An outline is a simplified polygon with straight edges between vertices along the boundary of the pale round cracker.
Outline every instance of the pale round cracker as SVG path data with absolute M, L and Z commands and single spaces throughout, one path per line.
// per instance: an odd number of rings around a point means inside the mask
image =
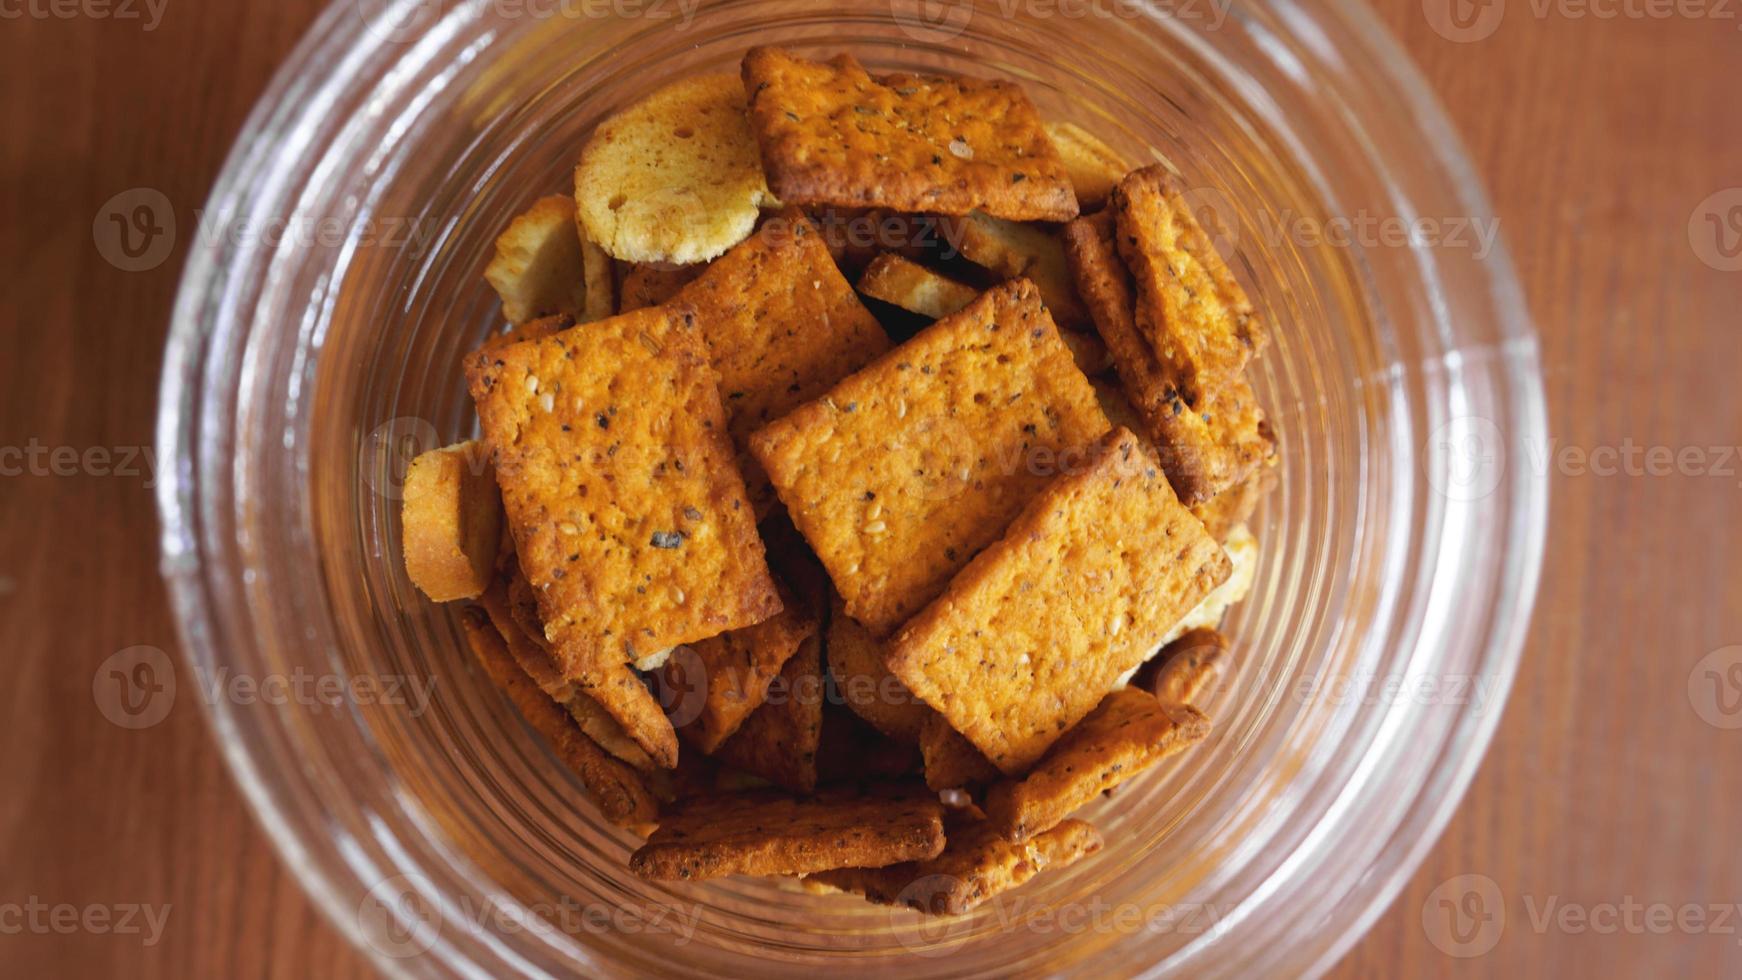
M 717 257 L 752 233 L 761 206 L 774 204 L 765 180 L 758 148 L 745 114 L 742 81 L 734 74 L 691 77 L 668 85 L 601 124 L 584 149 L 574 177 L 578 217 L 588 237 L 617 259 L 634 262 L 697 263 Z

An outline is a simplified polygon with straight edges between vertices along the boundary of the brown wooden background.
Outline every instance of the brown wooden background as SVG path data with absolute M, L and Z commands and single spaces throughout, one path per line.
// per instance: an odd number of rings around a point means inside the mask
M 1733 460 L 1727 474 L 1603 475 L 1556 465 L 1548 565 L 1526 660 L 1496 741 L 1462 809 L 1409 887 L 1336 971 L 1337 976 L 1742 975 L 1742 914 L 1663 924 L 1642 908 L 1742 903 L 1742 732 L 1690 701 L 1689 676 L 1706 655 L 1742 641 L 1742 476 Z M 1709 196 L 1742 183 L 1742 5 L 1666 8 L 1638 1 L 1507 0 L 1492 36 L 1460 44 L 1435 32 L 1421 0 L 1397 0 L 1381 12 L 1446 102 L 1492 194 L 1543 336 L 1553 430 L 1562 448 L 1715 447 L 1742 444 L 1742 272 L 1719 271 L 1688 231 Z M 368 968 L 314 913 L 241 805 L 191 699 L 180 699 L 164 723 L 136 732 L 105 723 L 93 708 L 92 673 L 109 654 L 138 644 L 175 648 L 159 578 L 148 470 L 137 461 L 134 474 L 0 476 L 0 634 L 9 646 L 0 698 L 0 973 L 21 976 L 358 976 Z M 159 188 L 189 223 L 249 105 L 319 7 L 317 0 L 264 3 L 168 0 L 158 24 L 139 0 L 133 18 L 57 15 L 41 0 L 0 6 L 0 276 L 0 446 L 113 447 L 149 445 L 164 327 L 186 240 L 154 271 L 120 272 L 94 246 L 93 222 L 111 196 L 133 187 Z M 140 936 L 9 933 L 5 907 L 40 903 L 171 905 L 162 941 L 145 948 Z M 1483 875 L 1506 903 L 1493 949 L 1475 958 L 1448 957 L 1436 886 L 1462 875 Z M 1741 190 L 1717 200 L 1718 214 L 1742 204 Z

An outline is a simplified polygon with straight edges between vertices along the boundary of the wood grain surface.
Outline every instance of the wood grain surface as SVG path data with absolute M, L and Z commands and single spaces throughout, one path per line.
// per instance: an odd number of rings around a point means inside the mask
M 1565 0 L 1493 0 L 1457 23 L 1434 15 L 1440 0 L 1397 0 L 1380 11 L 1448 107 L 1492 196 L 1542 335 L 1551 414 L 1553 503 L 1548 557 L 1530 645 L 1495 742 L 1460 812 L 1400 898 L 1333 972 L 1333 976 L 1717 976 L 1742 974 L 1742 727 L 1742 669 L 1723 650 L 1742 641 L 1742 462 L 1711 451 L 1702 465 L 1648 466 L 1648 448 L 1713 450 L 1742 443 L 1742 273 L 1719 268 L 1742 232 L 1742 189 L 1742 148 L 1742 15 L 1735 6 Z M 129 188 L 156 188 L 190 222 L 256 94 L 317 11 L 317 0 L 241 4 L 204 0 L 61 4 L 0 2 L 0 269 L 6 270 L 0 331 L 0 447 L 39 448 L 25 474 L 0 477 L 0 632 L 11 648 L 9 681 L 0 688 L 0 975 L 14 976 L 363 976 L 369 967 L 310 907 L 246 811 L 191 699 L 180 699 L 162 723 L 135 732 L 104 722 L 94 708 L 93 676 L 108 657 L 133 646 L 176 648 L 158 576 L 149 447 L 164 330 L 188 234 L 165 263 L 141 272 L 118 269 L 95 246 L 108 202 Z M 160 934 L 69 922 L 56 906 L 167 909 Z

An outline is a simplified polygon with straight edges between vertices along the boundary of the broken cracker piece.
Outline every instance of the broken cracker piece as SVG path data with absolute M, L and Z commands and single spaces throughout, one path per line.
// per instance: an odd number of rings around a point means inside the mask
M 809 793 L 816 788 L 818 775 L 817 752 L 822 732 L 822 714 L 825 697 L 821 661 L 821 636 L 813 632 L 802 639 L 797 652 L 789 658 L 767 690 L 762 703 L 714 753 L 721 762 L 796 793 Z
M 872 260 L 859 279 L 856 289 L 862 294 L 894 305 L 910 312 L 937 320 L 956 313 L 978 296 L 977 290 L 894 253 L 882 253 Z
M 826 63 L 804 60 L 777 48 L 757 47 L 747 52 L 742 65 L 751 121 L 772 192 L 789 205 L 883 206 L 896 211 L 964 214 L 977 209 L 1012 220 L 1070 220 L 1079 212 L 1065 167 L 1022 88 L 1006 81 L 902 74 L 871 76 L 851 55 L 843 54 Z
M 1190 631 L 1168 645 L 1138 673 L 1132 685 L 1147 692 L 1163 703 L 1196 705 L 1200 697 L 1223 673 L 1228 663 L 1230 646 L 1228 639 L 1215 629 L 1201 628 Z
M 987 291 L 965 309 L 934 324 L 856 374 L 751 436 L 751 450 L 765 468 L 797 526 L 827 568 L 851 616 L 881 638 L 936 596 L 973 555 L 996 539 L 1016 513 L 1046 484 L 1062 459 L 1078 454 L 1107 429 L 1106 419 L 1029 281 L 1014 280 Z
M 667 85 L 601 123 L 584 148 L 575 172 L 575 198 L 582 227 L 611 257 L 630 262 L 697 263 L 719 255 L 752 233 L 760 208 L 772 203 L 754 138 L 745 115 L 744 93 L 740 79 L 726 73 L 681 79 Z
M 511 579 L 495 581 L 478 601 L 502 637 L 510 654 L 539 688 L 559 703 L 568 701 L 576 693 L 573 684 L 563 676 L 541 635 L 528 628 L 525 611 L 514 608 L 517 591 L 523 593 L 526 600 L 532 598 L 525 588 L 525 581 L 516 567 L 511 573 Z M 532 622 L 537 625 L 535 610 Z
M 977 212 L 963 217 L 948 219 L 942 223 L 953 247 L 969 260 L 1004 278 L 1026 277 L 1035 283 L 1054 320 L 1061 328 L 1079 330 L 1089 327 L 1089 316 L 1077 296 L 1062 244 L 1055 232 L 1036 226 L 1001 219 Z
M 664 263 L 621 263 L 618 279 L 618 313 L 665 304 L 707 268 L 707 264 L 675 265 Z
M 1113 192 L 1108 209 L 1115 217 L 1117 250 L 1132 274 L 1136 297 L 1135 320 L 1137 330 L 1159 361 L 1164 377 L 1176 386 L 1189 411 L 1210 412 L 1223 386 L 1241 377 L 1250 359 L 1258 355 L 1268 340 L 1263 322 L 1195 216 L 1177 179 L 1158 163 L 1127 175 Z
M 928 709 L 928 715 L 923 723 L 919 737 L 926 783 L 929 788 L 940 791 L 953 790 L 978 790 L 998 779 L 1002 774 L 976 747 L 952 727 L 942 715 Z
M 1108 790 L 1134 777 L 1157 762 L 1207 737 L 1211 722 L 1195 707 L 1162 703 L 1145 691 L 1124 687 L 1113 692 L 1048 752 L 1025 778 L 997 783 L 988 793 L 984 806 L 989 820 L 1007 840 L 1020 842 L 1049 830 Z
M 1130 671 L 1144 661 L 1170 629 L 1230 574 L 1230 559 L 1175 496 L 1157 462 L 1132 432 L 1119 428 L 1100 441 L 1085 464 L 1057 478 L 1015 519 L 1002 539 L 962 570 L 939 598 L 900 629 L 888 646 L 889 669 L 1009 776 L 1023 772 Z
M 495 559 L 499 548 L 502 507 L 486 448 L 477 442 L 466 442 L 417 455 L 409 465 L 402 487 L 402 552 L 408 576 L 430 599 L 440 602 L 472 598 L 482 595 L 493 579 Z
M 692 309 L 717 371 L 734 445 L 744 449 L 752 432 L 816 396 L 889 349 L 889 339 L 833 263 L 816 227 L 796 209 L 788 209 L 765 223 L 754 235 L 730 250 L 672 300 Z M 747 455 L 741 458 L 745 480 L 758 514 L 765 514 L 775 499 L 759 466 Z
M 866 796 L 832 793 L 800 800 L 774 791 L 684 800 L 662 816 L 659 828 L 630 859 L 630 868 L 641 877 L 659 880 L 697 880 L 733 874 L 762 875 L 799 875 L 845 867 L 874 867 L 935 857 L 944 847 L 941 806 L 935 799 L 909 794 Z
M 783 593 L 784 611 L 769 620 L 688 645 L 664 664 L 662 682 L 668 692 L 680 692 L 675 702 L 666 705 L 683 738 L 705 754 L 712 754 L 763 704 L 770 685 L 807 638 L 815 636 L 822 626 L 813 612 Z
M 1116 250 L 1112 215 L 1104 212 L 1072 222 L 1064 231 L 1066 250 L 1081 295 L 1116 367 L 1129 401 L 1143 420 L 1176 493 L 1189 505 L 1203 504 L 1246 478 L 1274 452 L 1274 442 L 1253 391 L 1243 375 L 1226 381 L 1206 411 L 1190 410 L 1179 387 L 1136 327 L 1135 295 L 1130 276 Z
M 495 241 L 495 253 L 484 273 L 486 279 L 500 297 L 504 318 L 516 325 L 559 313 L 581 318 L 587 307 L 587 281 L 580 237 L 576 232 L 574 200 L 558 194 L 538 199 L 526 212 L 515 217 Z
M 887 736 L 910 745 L 919 744 L 921 727 L 933 712 L 915 697 L 884 665 L 882 644 L 848 615 L 836 595 L 828 632 L 827 655 L 830 672 L 847 708 Z
M 1121 154 L 1087 131 L 1073 123 L 1052 121 L 1045 123 L 1045 129 L 1060 154 L 1081 207 L 1085 212 L 1096 209 L 1106 202 L 1113 189 L 1131 168 Z
M 607 819 L 620 826 L 642 827 L 658 819 L 658 803 L 634 768 L 613 757 L 583 733 L 574 720 L 528 678 L 508 652 L 504 641 L 481 610 L 474 608 L 468 610 L 462 620 L 471 648 L 488 675 L 509 697 L 529 725 L 544 738 L 559 758 L 578 776 Z
M 962 915 L 992 897 L 1022 885 L 1044 870 L 1061 869 L 1102 848 L 1102 836 L 1089 824 L 1076 820 L 1066 821 L 1021 843 L 1011 843 L 984 821 L 951 821 L 945 850 L 937 858 L 874 869 L 856 868 L 820 872 L 804 880 L 859 895 L 876 904 L 905 906 L 932 915 Z

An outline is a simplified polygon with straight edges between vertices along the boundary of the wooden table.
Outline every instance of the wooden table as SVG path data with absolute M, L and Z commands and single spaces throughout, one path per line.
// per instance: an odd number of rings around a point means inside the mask
M 1407 889 L 1334 973 L 1341 976 L 1735 975 L 1742 972 L 1742 916 L 1713 908 L 1742 901 L 1742 730 L 1721 728 L 1742 687 L 1697 711 L 1689 689 L 1731 678 L 1722 649 L 1742 642 L 1742 465 L 1734 459 L 1652 476 L 1645 448 L 1704 449 L 1742 444 L 1742 272 L 1724 271 L 1699 209 L 1739 215 L 1742 189 L 1742 15 L 1598 18 L 1581 0 L 1511 0 L 1492 36 L 1460 43 L 1435 32 L 1418 0 L 1400 0 L 1383 14 L 1448 105 L 1491 192 L 1542 333 L 1555 450 L 1549 555 L 1528 652 L 1496 741 L 1460 812 Z M 130 1 L 134 19 L 26 15 L 1 18 L 0 267 L 9 270 L 1 345 L 0 446 L 39 447 L 37 475 L 0 478 L 0 634 L 10 642 L 12 674 L 0 691 L 6 747 L 0 769 L 0 931 L 38 902 L 38 930 L 0 936 L 0 972 L 22 976 L 359 976 L 368 966 L 312 910 L 243 808 L 194 705 L 183 698 L 161 724 L 136 732 L 96 721 L 92 672 L 110 654 L 139 644 L 173 650 L 176 641 L 158 578 L 149 467 L 127 448 L 149 446 L 164 329 L 182 253 L 152 271 L 127 273 L 104 260 L 93 243 L 93 218 L 117 192 L 156 187 L 191 220 L 252 100 L 317 10 L 318 0 L 255 4 L 183 0 L 158 10 Z M 52 905 L 170 906 L 157 943 L 107 927 L 57 931 Z M 1506 903 L 1488 926 L 1445 919 L 1471 881 Z M 101 467 L 84 457 L 58 477 L 51 447 L 113 449 Z M 1595 9 L 1646 13 L 1659 7 L 1596 2 Z M 1624 464 L 1631 446 L 1640 461 L 1636 476 L 1603 463 Z

